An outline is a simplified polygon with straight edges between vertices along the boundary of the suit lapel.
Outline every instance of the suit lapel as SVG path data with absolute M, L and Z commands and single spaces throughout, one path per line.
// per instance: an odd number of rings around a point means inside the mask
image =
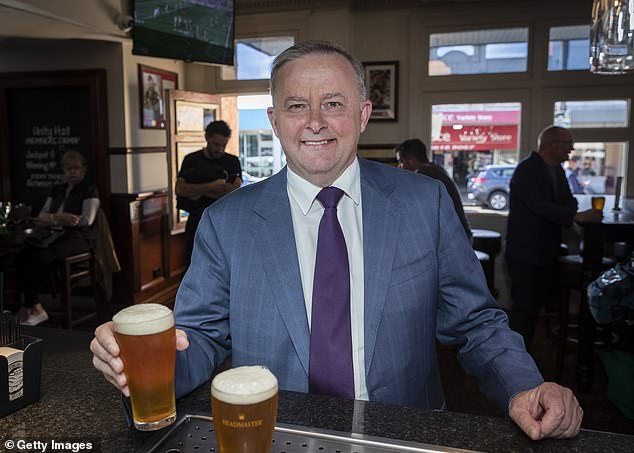
M 269 178 L 254 210 L 262 220 L 254 224 L 252 231 L 259 257 L 263 265 L 263 272 L 269 283 L 274 296 L 275 302 L 304 369 L 308 374 L 310 337 L 304 299 L 290 208 L 286 185 L 286 169 Z
M 395 186 L 388 182 L 376 168 L 367 164 L 364 160 L 360 158 L 361 170 L 361 184 L 363 215 L 364 289 L 364 338 L 366 375 L 370 368 L 376 345 L 378 330 L 386 300 L 386 296 L 397 242 L 396 232 L 399 223 L 398 202 L 389 198 Z

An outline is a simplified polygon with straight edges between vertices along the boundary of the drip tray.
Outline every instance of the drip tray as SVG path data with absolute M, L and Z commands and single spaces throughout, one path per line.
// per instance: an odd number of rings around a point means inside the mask
M 271 451 L 273 453 L 375 453 L 398 452 L 468 452 L 473 450 L 467 450 L 436 446 L 369 436 L 316 429 L 283 424 L 278 424 L 275 429 Z M 185 415 L 173 426 L 157 440 L 152 438 L 151 443 L 140 451 L 147 453 L 198 453 L 217 452 L 216 441 L 212 417 L 195 415 Z

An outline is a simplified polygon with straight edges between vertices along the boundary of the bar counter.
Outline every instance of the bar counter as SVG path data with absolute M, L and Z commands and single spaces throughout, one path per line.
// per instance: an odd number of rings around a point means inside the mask
M 6 440 L 20 440 L 50 442 L 92 443 L 92 450 L 79 451 L 132 452 L 146 447 L 153 442 L 157 434 L 140 432 L 126 426 L 120 395 L 93 367 L 89 344 L 93 336 L 91 332 L 70 331 L 38 327 L 32 328 L 23 327 L 23 334 L 43 339 L 41 401 L 0 419 L 0 451 L 27 451 L 18 449 L 6 450 Z M 440 446 L 480 451 L 624 451 L 632 451 L 634 436 L 583 430 L 577 438 L 570 440 L 548 440 L 532 442 L 508 419 L 420 409 L 346 400 L 291 392 L 280 392 L 278 422 L 288 424 L 402 440 Z M 193 414 L 210 415 L 210 392 L 207 384 L 177 402 L 178 415 Z

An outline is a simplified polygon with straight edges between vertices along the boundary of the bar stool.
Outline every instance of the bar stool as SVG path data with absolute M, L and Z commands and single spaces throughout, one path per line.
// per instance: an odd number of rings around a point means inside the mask
M 546 337 L 550 339 L 552 334 L 558 334 L 559 330 L 558 320 L 561 318 L 559 300 L 562 297 L 547 300 L 539 316 L 539 318 L 544 320 L 544 324 Z M 569 247 L 566 243 L 562 242 L 559 247 L 558 256 L 561 257 L 569 254 Z M 551 322 L 557 325 L 553 326 L 552 327 Z
M 583 256 L 574 254 L 571 255 L 563 255 L 558 258 L 559 265 L 558 278 L 560 291 L 559 308 L 559 324 L 556 328 L 556 334 L 558 337 L 557 348 L 556 371 L 556 380 L 560 379 L 563 368 L 567 343 L 578 343 L 578 337 L 569 335 L 569 329 L 578 327 L 577 325 L 570 322 L 570 296 L 571 290 L 579 291 L 581 304 L 586 303 L 586 294 L 583 285 Z M 608 257 L 602 257 L 601 270 L 606 270 L 614 266 L 617 262 L 613 259 Z M 595 347 L 601 347 L 612 342 L 612 339 L 607 340 L 599 339 L 595 341 Z
M 473 250 L 485 252 L 489 257 L 489 261 L 482 262 L 489 289 L 494 296 L 497 296 L 498 292 L 494 285 L 495 279 L 495 256 L 501 251 L 502 243 L 501 234 L 496 231 L 484 229 L 472 229 L 473 239 Z

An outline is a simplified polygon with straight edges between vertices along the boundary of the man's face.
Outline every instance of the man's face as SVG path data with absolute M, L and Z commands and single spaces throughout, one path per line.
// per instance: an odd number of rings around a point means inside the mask
M 224 152 L 227 144 L 229 140 L 229 137 L 225 137 L 221 135 L 217 134 L 213 134 L 209 135 L 206 135 L 207 145 L 207 150 L 210 157 L 217 157 L 221 156 Z
M 573 140 L 571 134 L 567 131 L 561 130 L 549 144 L 549 150 L 554 159 L 558 162 L 561 163 L 567 160 L 570 153 L 574 148 L 573 144 Z M 576 161 L 574 164 L 576 168 Z
M 360 99 L 354 69 L 344 57 L 337 55 L 309 55 L 287 63 L 279 71 L 273 105 L 267 111 L 272 126 L 283 147 L 289 167 L 296 173 L 317 186 L 324 187 L 329 185 L 337 179 L 355 158 L 359 136 L 365 130 L 371 111 L 371 101 Z

